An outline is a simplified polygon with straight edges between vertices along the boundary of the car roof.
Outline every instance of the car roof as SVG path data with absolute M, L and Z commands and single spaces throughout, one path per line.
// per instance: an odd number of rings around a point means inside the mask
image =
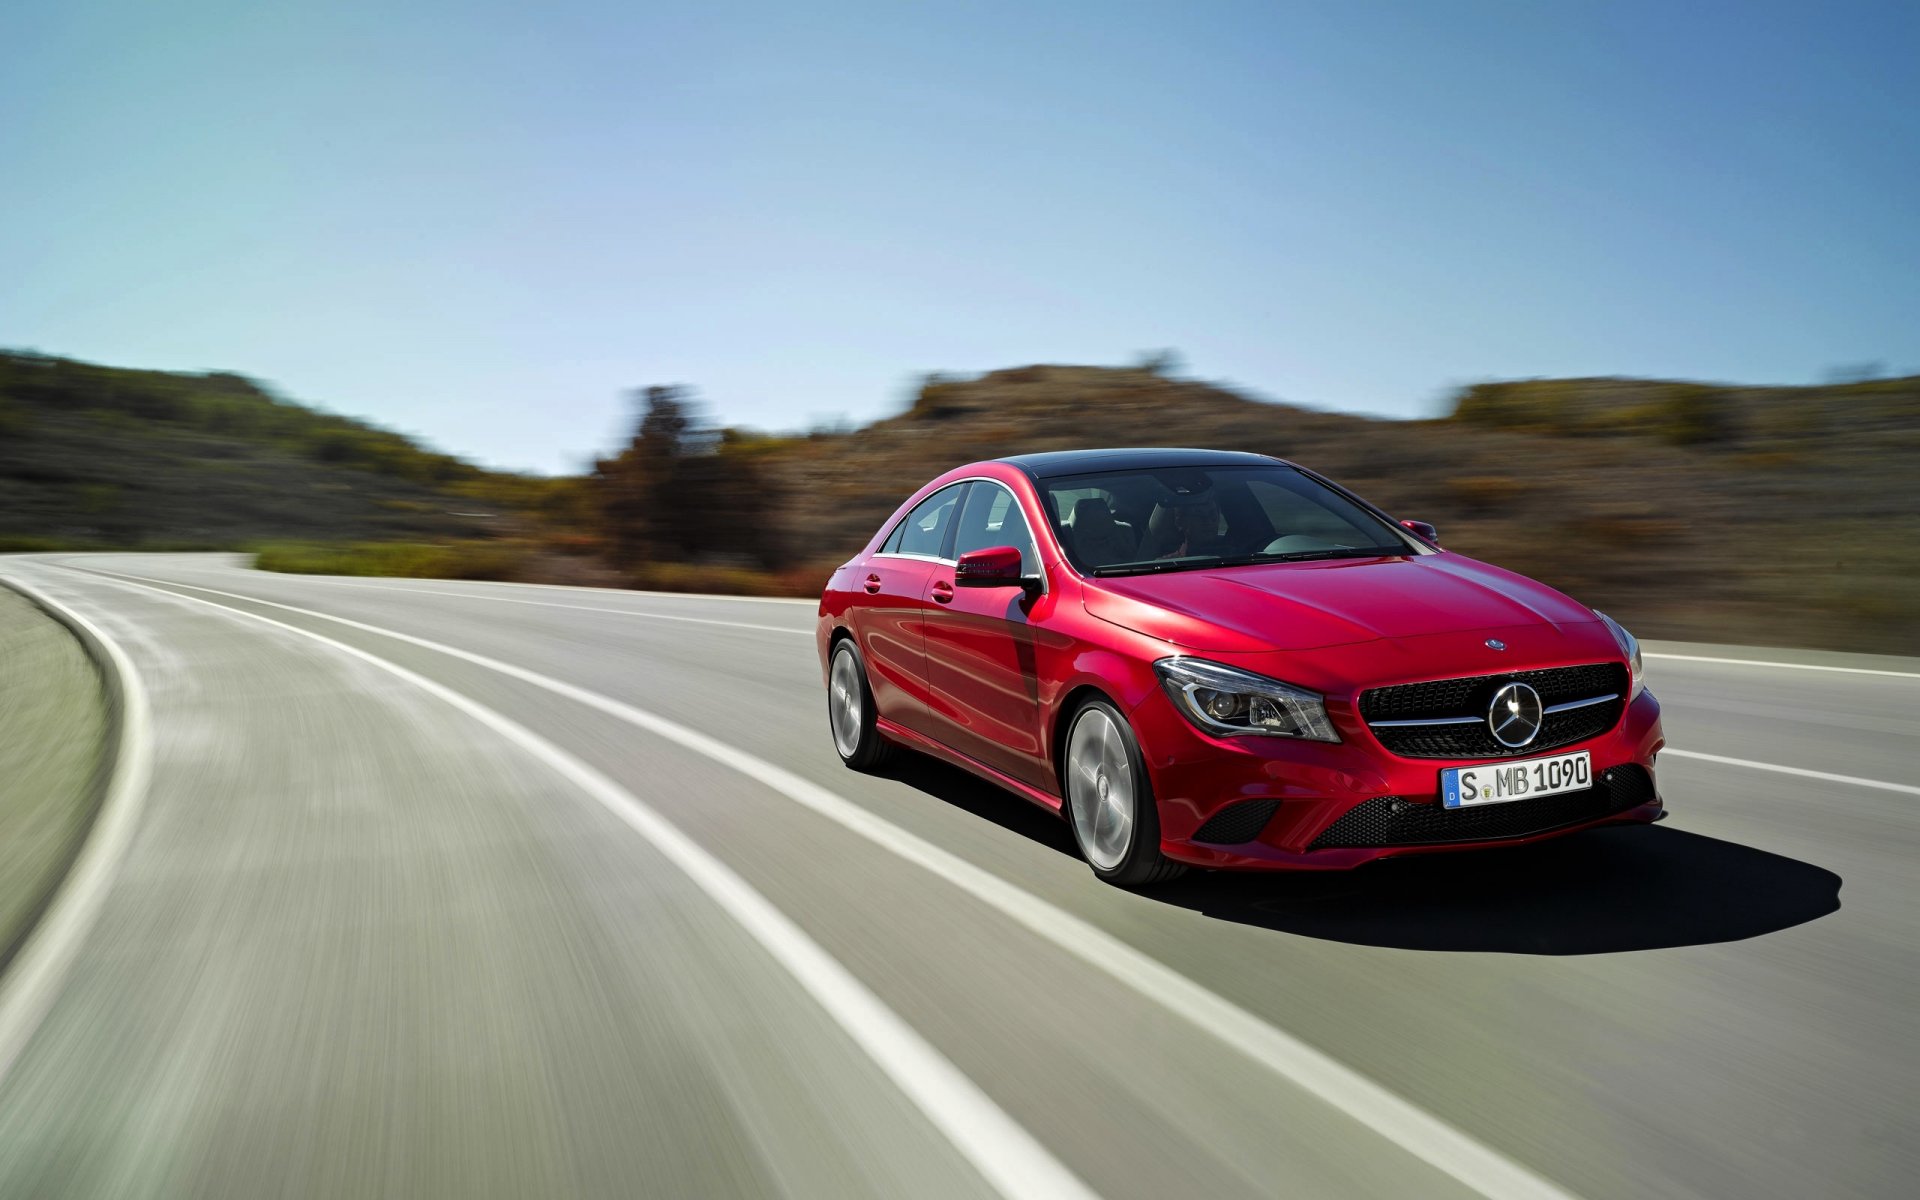
M 1284 461 L 1269 456 L 1246 452 L 1162 447 L 1158 448 L 1119 448 L 1048 452 L 1009 456 L 995 461 L 1016 467 L 1035 479 L 1100 471 L 1134 470 L 1186 466 L 1236 466 L 1270 465 Z

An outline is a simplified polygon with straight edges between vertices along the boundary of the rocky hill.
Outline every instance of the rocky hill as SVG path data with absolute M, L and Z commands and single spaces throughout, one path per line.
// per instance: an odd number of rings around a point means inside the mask
M 1314 467 L 1402 517 L 1432 520 L 1448 546 L 1534 575 L 1614 614 L 1649 636 L 1920 654 L 1920 376 L 1814 388 L 1744 388 L 1646 380 L 1584 379 L 1485 384 L 1463 392 L 1449 417 L 1415 421 L 1375 420 L 1258 401 L 1223 388 L 1137 369 L 1033 365 L 967 380 L 933 379 L 906 412 L 854 432 L 816 435 L 772 451 L 790 537 L 811 559 L 833 559 L 856 547 L 906 492 L 950 465 L 1017 452 L 1093 446 L 1188 445 L 1269 452 Z
M 1419 421 L 1376 420 L 1275 404 L 1151 369 L 1040 365 L 926 382 L 906 411 L 856 430 L 781 437 L 731 431 L 699 441 L 708 456 L 688 478 L 716 529 L 752 528 L 763 562 L 739 551 L 614 567 L 619 505 L 607 503 L 607 478 L 544 480 L 487 472 L 386 430 L 284 401 L 238 375 L 141 372 L 18 353 L 0 355 L 0 549 L 128 546 L 238 548 L 275 540 L 274 566 L 328 572 L 446 574 L 797 593 L 813 590 L 919 484 L 956 464 L 1013 453 L 1096 446 L 1183 445 L 1264 451 L 1326 472 L 1397 515 L 1434 521 L 1446 545 L 1536 576 L 1616 615 L 1647 636 L 1920 654 L 1920 376 L 1795 389 L 1610 378 L 1493 382 L 1463 390 L 1449 416 Z
M 229 374 L 183 374 L 108 367 L 24 353 L 0 353 L 0 549 L 155 546 L 229 548 L 265 539 L 388 539 L 464 537 L 491 534 L 512 516 L 517 493 L 538 483 L 490 473 L 389 431 L 278 399 L 247 378 Z

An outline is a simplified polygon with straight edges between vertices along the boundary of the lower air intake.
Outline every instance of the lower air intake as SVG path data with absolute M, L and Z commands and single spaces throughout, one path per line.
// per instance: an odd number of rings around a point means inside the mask
M 1376 797 L 1353 807 L 1314 839 L 1308 849 L 1391 847 L 1519 838 L 1587 822 L 1631 809 L 1654 798 L 1655 790 L 1650 775 L 1636 764 L 1606 770 L 1595 786 L 1584 791 L 1460 809 L 1446 809 L 1436 802 L 1420 803 L 1397 797 Z
M 1229 805 L 1207 820 L 1191 838 L 1197 842 L 1228 845 L 1254 841 L 1264 829 L 1278 807 L 1278 800 L 1250 800 Z

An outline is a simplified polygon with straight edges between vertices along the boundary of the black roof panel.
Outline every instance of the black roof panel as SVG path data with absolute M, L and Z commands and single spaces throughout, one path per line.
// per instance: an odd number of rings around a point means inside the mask
M 998 460 L 1016 466 L 1035 479 L 1110 470 L 1135 470 L 1177 466 L 1270 465 L 1280 460 L 1255 453 L 1182 448 L 1114 448 L 1048 452 L 1009 456 Z

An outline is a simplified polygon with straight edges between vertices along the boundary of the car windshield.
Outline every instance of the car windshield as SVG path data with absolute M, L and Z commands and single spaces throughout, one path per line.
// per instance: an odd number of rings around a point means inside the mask
M 1040 480 L 1048 517 L 1071 561 L 1084 573 L 1103 576 L 1151 573 L 1261 563 L 1419 553 L 1415 543 L 1378 515 L 1296 468 L 1275 463 L 1270 466 L 1165 467 L 1085 474 Z

